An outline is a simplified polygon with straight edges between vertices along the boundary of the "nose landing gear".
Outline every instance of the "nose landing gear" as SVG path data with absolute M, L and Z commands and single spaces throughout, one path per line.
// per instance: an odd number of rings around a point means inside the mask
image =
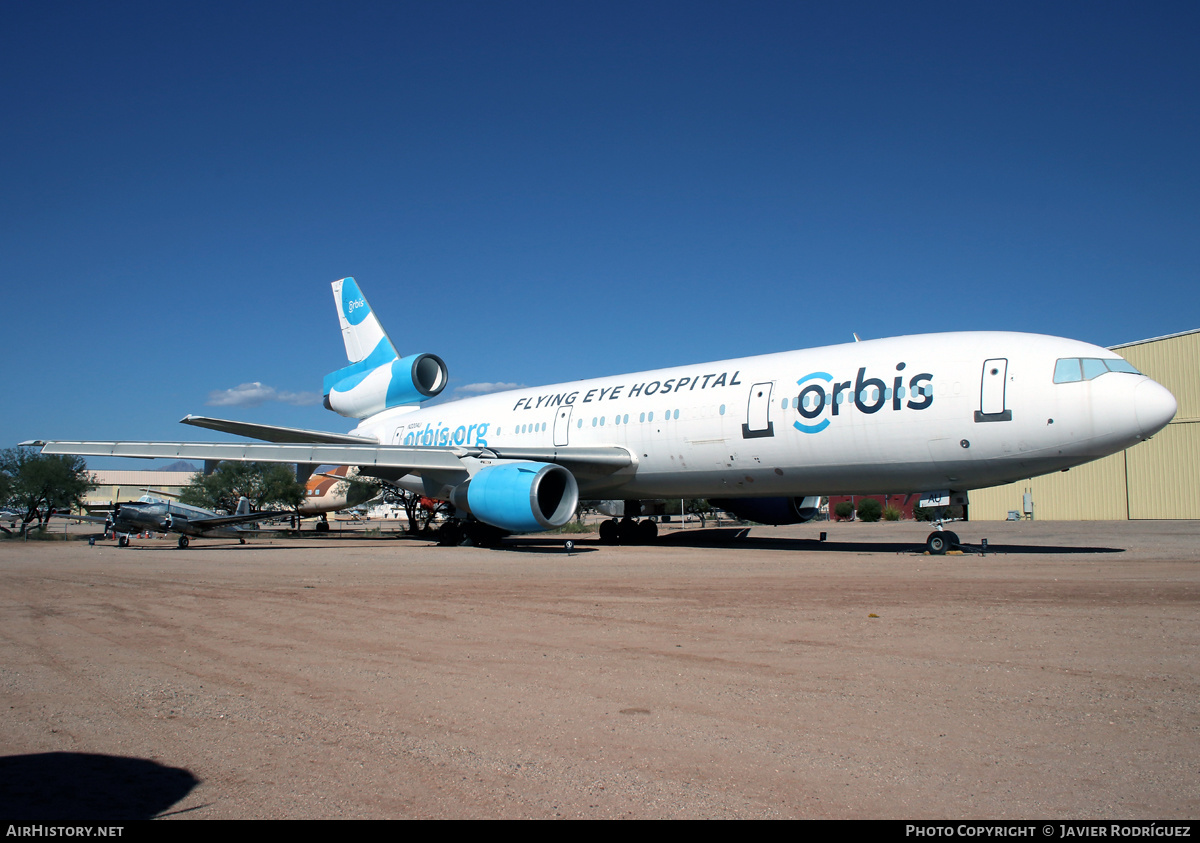
M 933 532 L 927 537 L 926 544 L 926 548 L 930 555 L 943 555 L 949 550 L 960 549 L 960 541 L 958 536 L 954 531 L 938 530 Z

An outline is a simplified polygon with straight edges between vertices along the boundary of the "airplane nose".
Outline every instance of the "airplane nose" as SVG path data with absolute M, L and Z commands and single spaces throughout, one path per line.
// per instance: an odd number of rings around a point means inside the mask
M 1144 438 L 1149 438 L 1167 425 L 1175 415 L 1178 408 L 1177 401 L 1170 391 L 1155 381 L 1148 379 L 1137 386 L 1134 396 L 1134 406 L 1139 430 Z

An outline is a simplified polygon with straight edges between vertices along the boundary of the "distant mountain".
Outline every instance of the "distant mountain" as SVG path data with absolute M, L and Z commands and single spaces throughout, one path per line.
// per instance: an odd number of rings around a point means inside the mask
M 198 467 L 184 460 L 180 460 L 156 469 L 155 470 L 166 472 L 184 472 L 195 473 L 199 470 Z

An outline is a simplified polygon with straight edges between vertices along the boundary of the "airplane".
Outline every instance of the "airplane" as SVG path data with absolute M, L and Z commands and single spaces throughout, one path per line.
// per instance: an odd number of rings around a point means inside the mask
M 145 494 L 137 501 L 116 504 L 111 514 L 106 517 L 53 513 L 61 517 L 103 523 L 117 534 L 118 547 L 130 546 L 130 536 L 145 531 L 179 533 L 178 548 L 185 549 L 190 545 L 190 537 L 223 538 L 236 538 L 245 545 L 245 532 L 254 532 L 239 525 L 290 515 L 289 511 L 267 511 L 251 512 L 249 499 L 241 496 L 236 512 L 231 515 L 221 515 L 211 510 L 161 498 L 153 494 Z
M 365 484 L 352 482 L 357 472 L 353 466 L 338 466 L 327 472 L 314 473 L 306 483 L 304 500 L 297 509 L 301 517 L 321 516 L 314 529 L 318 532 L 329 532 L 328 513 L 340 511 L 367 503 L 379 495 L 379 490 Z
M 349 365 L 324 377 L 325 407 L 359 423 L 349 434 L 188 416 L 184 423 L 260 440 L 256 442 L 149 442 L 39 441 L 44 453 L 153 458 L 221 459 L 357 465 L 360 473 L 453 505 L 457 516 L 442 528 L 444 543 L 492 544 L 504 535 L 550 530 L 568 523 L 580 500 L 625 500 L 624 517 L 601 524 L 601 542 L 652 541 L 658 530 L 652 521 L 636 519 L 642 500 L 701 497 L 739 517 L 767 524 L 801 523 L 815 517 L 821 495 L 920 492 L 923 506 L 967 503 L 969 490 L 1068 469 L 1127 448 L 1161 431 L 1178 410 L 1174 395 L 1110 350 L 1079 341 L 1037 334 L 990 331 L 935 333 L 869 340 L 501 392 L 424 407 L 449 381 L 443 359 L 427 352 L 401 357 L 353 277 L 331 284 Z M 943 553 L 960 541 L 939 522 L 926 541 L 930 553 Z

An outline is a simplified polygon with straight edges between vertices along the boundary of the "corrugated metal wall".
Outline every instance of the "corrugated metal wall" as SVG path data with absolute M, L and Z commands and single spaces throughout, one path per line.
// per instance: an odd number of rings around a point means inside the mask
M 1127 479 L 1130 519 L 1200 519 L 1200 423 L 1192 422 L 1171 423 L 1152 439 L 1126 451 Z
M 1022 511 L 1023 492 L 1033 492 L 1035 518 L 1049 520 L 1200 519 L 1200 330 L 1113 348 L 1143 372 L 1166 386 L 1175 396 L 1180 405 L 1174 421 L 1152 439 L 1126 451 L 1071 470 L 990 489 L 971 491 L 971 520 L 1004 520 L 1010 510 Z

